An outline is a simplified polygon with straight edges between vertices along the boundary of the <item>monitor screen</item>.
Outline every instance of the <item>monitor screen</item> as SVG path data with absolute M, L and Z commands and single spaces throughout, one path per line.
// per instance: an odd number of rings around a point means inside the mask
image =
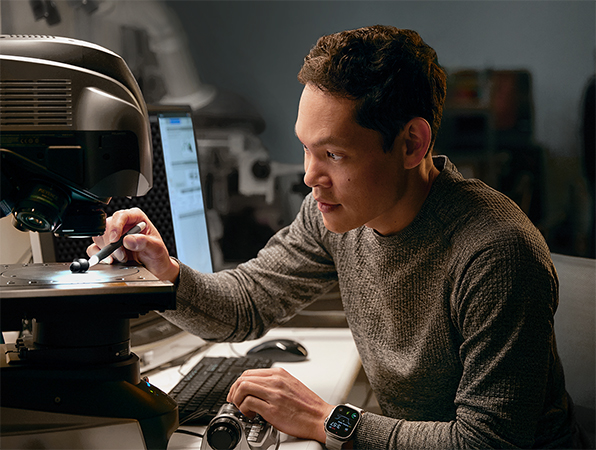
M 205 207 L 199 168 L 199 161 L 195 136 L 191 115 L 189 111 L 179 110 L 174 109 L 169 111 L 156 109 L 151 112 L 158 121 L 171 214 L 176 254 L 178 259 L 185 264 L 197 270 L 207 273 L 213 272 Z

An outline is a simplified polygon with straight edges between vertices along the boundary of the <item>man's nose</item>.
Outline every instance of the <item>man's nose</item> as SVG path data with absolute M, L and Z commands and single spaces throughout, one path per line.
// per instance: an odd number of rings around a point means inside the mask
M 324 166 L 321 162 L 314 158 L 310 157 L 305 158 L 304 167 L 305 169 L 304 182 L 307 186 L 312 188 L 317 187 L 328 187 L 331 185 L 331 181 L 323 166 Z

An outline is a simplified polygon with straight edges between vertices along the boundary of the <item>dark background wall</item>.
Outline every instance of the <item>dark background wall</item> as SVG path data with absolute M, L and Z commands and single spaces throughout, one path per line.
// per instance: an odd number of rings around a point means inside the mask
M 166 2 L 178 16 L 187 34 L 191 51 L 203 81 L 237 92 L 253 103 L 266 120 L 267 128 L 261 137 L 274 159 L 289 162 L 301 162 L 300 147 L 292 132 L 301 87 L 295 79 L 303 58 L 319 36 L 341 30 L 379 23 L 414 29 L 438 52 L 440 64 L 451 71 L 463 68 L 526 69 L 532 73 L 535 107 L 535 138 L 556 155 L 577 155 L 579 151 L 578 128 L 581 94 L 594 70 L 595 32 L 595 3 L 590 1 L 282 1 L 170 1 Z
M 526 71 L 530 78 L 531 134 L 528 139 L 534 148 L 523 156 L 518 148 L 505 149 L 519 159 L 533 161 L 523 169 L 527 173 L 509 175 L 509 187 L 497 184 L 509 195 L 522 197 L 533 205 L 524 208 L 546 236 L 553 251 L 593 256 L 594 188 L 586 182 L 581 133 L 582 102 L 588 81 L 594 76 L 595 50 L 595 3 L 591 1 L 561 1 L 185 1 L 171 1 L 167 3 L 179 18 L 188 38 L 190 49 L 203 81 L 237 93 L 253 104 L 266 121 L 266 129 L 260 136 L 272 159 L 283 162 L 300 163 L 302 159 L 301 146 L 292 132 L 302 86 L 295 80 L 303 58 L 320 35 L 378 23 L 414 29 L 438 52 L 440 62 L 451 74 L 463 69 L 479 71 L 496 70 Z

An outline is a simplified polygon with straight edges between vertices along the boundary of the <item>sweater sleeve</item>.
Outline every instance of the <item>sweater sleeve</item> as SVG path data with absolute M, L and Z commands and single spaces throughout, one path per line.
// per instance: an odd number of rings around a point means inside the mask
M 365 414 L 357 430 L 355 449 L 401 449 L 527 448 L 540 444 L 540 436 L 556 436 L 559 428 L 563 439 L 567 429 L 563 423 L 547 423 L 549 409 L 567 407 L 556 402 L 566 401 L 563 385 L 553 386 L 553 380 L 563 378 L 548 372 L 560 369 L 554 346 L 553 318 L 557 302 L 558 283 L 549 255 L 544 246 L 522 236 L 502 237 L 494 247 L 486 247 L 460 263 L 454 273 L 451 302 L 453 326 L 460 337 L 459 354 L 463 371 L 454 401 L 456 409 L 455 419 L 443 422 L 423 422 L 384 417 L 373 414 Z M 559 413 L 550 416 L 560 418 Z
M 177 310 L 162 313 L 168 320 L 186 330 L 207 340 L 218 341 L 241 341 L 260 337 L 270 329 L 285 322 L 337 283 L 337 275 L 332 259 L 321 243 L 321 237 L 325 232 L 313 212 L 313 204 L 309 197 L 305 201 L 300 212 L 291 225 L 278 232 L 259 253 L 257 257 L 233 269 L 212 274 L 199 273 L 182 263 L 177 291 Z

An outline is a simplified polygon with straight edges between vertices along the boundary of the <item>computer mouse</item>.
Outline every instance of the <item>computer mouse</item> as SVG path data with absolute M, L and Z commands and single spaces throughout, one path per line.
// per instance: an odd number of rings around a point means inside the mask
M 307 351 L 303 345 L 295 341 L 288 339 L 274 339 L 272 340 L 266 341 L 252 348 L 247 352 L 247 356 L 252 356 L 270 359 L 282 362 L 297 362 L 306 360 L 308 355 Z

